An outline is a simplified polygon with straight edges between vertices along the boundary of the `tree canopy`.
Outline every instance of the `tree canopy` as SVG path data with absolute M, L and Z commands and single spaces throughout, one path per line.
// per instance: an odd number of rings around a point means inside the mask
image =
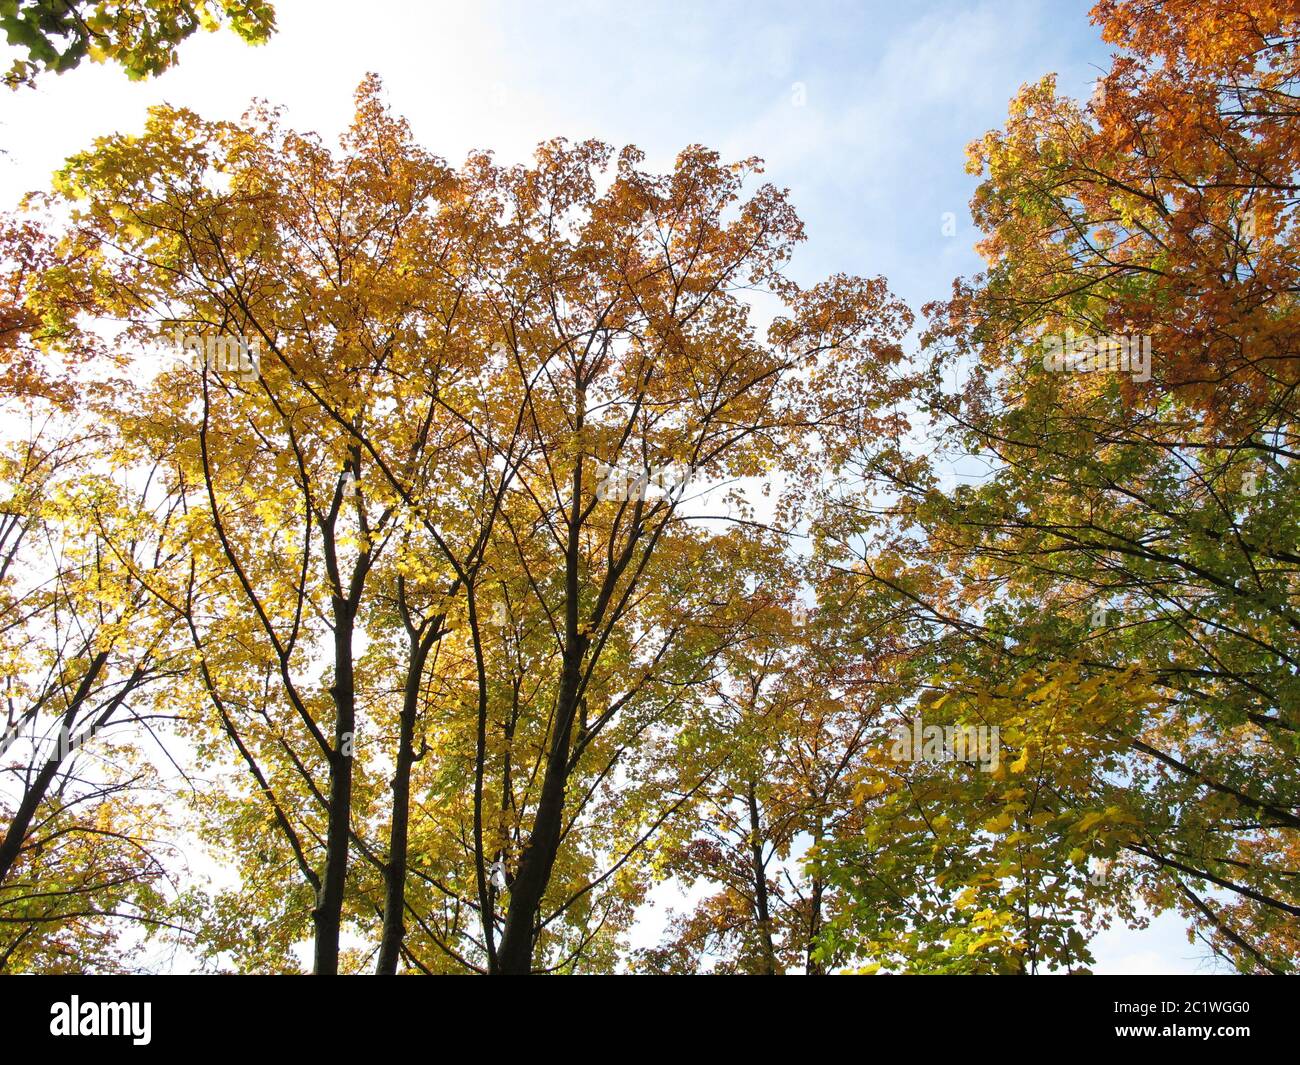
M 661 173 L 634 147 L 552 139 L 516 165 L 479 151 L 455 165 L 419 145 L 372 75 L 356 89 L 354 121 L 334 148 L 261 103 L 233 122 L 159 105 L 142 130 L 100 137 L 0 226 L 0 402 L 26 426 L 0 449 L 0 644 L 6 699 L 0 768 L 0 971 L 130 970 L 157 936 L 178 941 L 202 968 L 241 972 L 1037 973 L 1090 971 L 1095 933 L 1174 910 L 1214 953 L 1241 972 L 1290 973 L 1300 964 L 1300 512 L 1296 218 L 1300 10 L 1283 2 L 1103 0 L 1092 15 L 1117 54 L 1090 102 L 1068 98 L 1047 75 L 1014 98 L 1005 124 L 970 145 L 984 269 L 915 317 L 882 277 L 839 274 L 802 284 L 790 262 L 805 232 L 787 191 L 762 181 L 762 164 L 691 144 Z M 8 4 L 0 14 L 50 70 L 102 55 L 144 75 L 167 67 L 181 38 L 218 18 L 217 5 L 117 5 Z M 635 937 L 663 883 L 689 892 L 648 943 Z M 235 30 L 256 42 L 273 28 L 265 5 L 220 4 Z
M 14 61 L 3 79 L 11 88 L 33 84 L 42 72 L 64 73 L 86 60 L 116 63 L 134 80 L 161 74 L 176 63 L 179 44 L 200 29 L 211 31 L 227 26 L 250 44 L 264 43 L 275 30 L 274 9 L 263 0 L 135 0 L 129 3 L 111 3 L 106 0 L 3 0 L 0 4 L 0 25 L 8 44 L 26 52 Z

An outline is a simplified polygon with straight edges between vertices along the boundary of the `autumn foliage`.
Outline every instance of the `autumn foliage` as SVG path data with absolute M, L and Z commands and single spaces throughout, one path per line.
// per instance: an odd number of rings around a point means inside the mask
M 7 711 L 0 754 L 0 971 L 143 968 L 146 944 L 170 936 L 205 968 L 243 972 L 1088 972 L 1097 931 L 1173 909 L 1216 954 L 1242 972 L 1294 972 L 1300 931 L 1300 520 L 1296 176 L 1300 166 L 1300 6 L 1284 3 L 1105 0 L 1092 16 L 1117 55 L 1089 102 L 1062 96 L 1049 75 L 1014 98 L 1005 125 L 970 145 L 984 271 L 927 308 L 921 329 L 879 276 L 796 282 L 789 262 L 805 231 L 786 192 L 761 181 L 762 165 L 690 145 L 661 173 L 635 148 L 554 139 L 514 166 L 480 152 L 455 165 L 419 146 L 372 76 L 357 89 L 355 119 L 335 149 L 260 103 L 235 122 L 161 105 L 141 131 L 100 138 L 0 227 L 0 402 L 27 427 L 0 451 L 0 634 Z M 1051 362 L 1082 336 L 1150 355 L 1144 367 Z M 652 943 L 633 942 L 654 890 L 666 881 L 694 890 Z M 953 738 L 979 735 L 979 757 L 954 757 Z M 948 739 L 912 752 L 926 724 Z

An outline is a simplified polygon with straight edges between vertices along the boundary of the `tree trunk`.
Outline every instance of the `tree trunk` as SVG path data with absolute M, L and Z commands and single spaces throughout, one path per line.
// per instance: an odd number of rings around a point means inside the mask
M 826 975 L 827 971 L 826 965 L 813 957 L 822 928 L 822 904 L 826 886 L 820 876 L 816 876 L 812 879 L 806 946 L 806 975 Z M 818 815 L 813 839 L 815 848 L 820 848 L 823 838 L 823 819 Z M 814 801 L 820 801 L 814 796 Z
M 388 861 L 385 867 L 385 900 L 382 932 L 376 970 L 376 975 L 395 975 L 405 931 L 404 918 L 409 829 L 410 774 L 416 759 L 413 742 L 422 680 L 427 657 L 434 642 L 440 635 L 442 618 L 438 617 L 431 625 L 428 634 L 422 638 L 412 633 L 412 643 L 399 726 L 399 743 L 392 785 L 393 799 Z
M 342 910 L 349 853 L 352 770 L 351 748 L 355 727 L 355 691 L 352 655 L 354 608 L 351 602 L 335 596 L 334 601 L 335 680 L 331 690 L 336 709 L 334 745 L 330 758 L 330 783 L 325 863 L 317 903 L 312 915 L 316 931 L 313 973 L 319 975 L 337 975 Z
M 531 973 L 533 934 L 558 849 L 562 828 L 572 729 L 579 701 L 577 694 L 587 639 L 580 637 L 574 647 L 565 657 L 556 725 L 534 824 L 510 887 L 510 901 L 501 941 L 497 953 L 497 973 L 505 975 L 521 975 Z
M 814 878 L 811 891 L 808 936 L 806 947 L 806 975 L 826 975 L 826 968 L 823 963 L 814 959 L 813 953 L 817 946 L 817 939 L 821 932 L 822 918 L 821 912 L 824 889 L 823 881 L 819 878 Z
M 747 797 L 750 820 L 750 841 L 752 872 L 754 880 L 755 903 L 760 942 L 763 952 L 763 975 L 778 975 L 774 946 L 765 869 L 762 854 L 763 840 L 755 784 L 750 782 L 747 789 Z
M 565 629 L 562 670 L 551 745 L 534 824 L 510 887 L 510 902 L 493 972 L 504 975 L 525 975 L 531 972 L 535 928 L 561 839 L 572 732 L 579 706 L 583 664 L 590 641 L 580 630 L 580 586 L 581 572 L 580 516 L 582 508 L 582 464 L 580 456 L 571 473 L 572 496 L 565 556 Z M 585 417 L 585 386 L 579 385 L 575 399 L 575 426 L 580 437 Z
M 4 882 L 17 858 L 36 811 L 44 797 L 67 752 L 66 744 L 60 741 L 54 754 L 38 772 L 23 796 L 0 845 L 0 885 Z M 92 661 L 62 719 L 63 736 L 69 735 L 76 722 L 76 716 L 108 659 L 108 652 L 100 652 Z

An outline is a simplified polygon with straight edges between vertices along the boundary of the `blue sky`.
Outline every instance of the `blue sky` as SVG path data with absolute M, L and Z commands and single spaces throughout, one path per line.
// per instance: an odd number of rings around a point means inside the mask
M 966 144 L 1003 121 L 1008 100 L 1022 84 L 1055 71 L 1061 90 L 1087 97 L 1110 52 L 1086 17 L 1089 3 L 1070 0 L 929 3 L 831 2 L 738 3 L 458 2 L 275 0 L 280 32 L 269 45 L 250 50 L 230 34 L 202 35 L 184 45 L 180 66 L 153 82 L 132 84 L 116 69 L 89 65 L 4 101 L 0 127 L 0 204 L 48 183 L 48 173 L 97 134 L 140 127 L 147 105 L 163 100 L 215 117 L 236 117 L 255 95 L 286 106 L 291 123 L 332 137 L 350 118 L 352 92 L 367 70 L 382 75 L 394 108 L 407 116 L 421 142 L 454 163 L 472 148 L 492 148 L 504 160 L 524 159 L 536 142 L 558 135 L 637 144 L 661 167 L 684 145 L 699 141 L 735 158 L 757 154 L 767 160 L 767 179 L 789 188 L 809 233 L 793 270 L 802 282 L 836 271 L 885 276 L 914 309 L 948 292 L 953 277 L 980 269 L 966 206 L 976 181 L 964 169 Z M 1207 972 L 1203 949 L 1187 943 L 1180 920 L 1166 916 L 1141 933 L 1112 930 L 1098 940 L 1099 972 Z M 956 215 L 955 235 L 944 235 L 944 212 Z
M 809 230 L 795 272 L 810 279 L 834 270 L 886 275 L 897 292 L 915 306 L 946 293 L 952 276 L 978 268 L 965 208 L 975 180 L 964 172 L 965 145 L 1004 118 L 1007 100 L 1021 84 L 1055 70 L 1063 89 L 1087 95 L 1109 52 L 1087 19 L 1084 2 L 888 3 L 598 3 L 587 0 L 455 4 L 369 0 L 363 6 L 322 0 L 278 0 L 280 34 L 267 46 L 249 50 L 228 34 L 203 35 L 185 44 L 180 67 L 151 83 L 130 83 L 115 69 L 88 66 L 6 101 L 0 116 L 0 190 L 10 195 L 42 183 L 53 166 L 96 134 L 137 124 L 146 105 L 164 99 L 214 116 L 236 117 L 254 94 L 285 105 L 296 125 L 332 135 L 349 117 L 351 92 L 366 71 L 376 70 L 422 141 L 454 163 L 472 148 L 491 148 L 505 159 L 524 158 L 537 141 L 557 135 L 638 144 L 655 164 L 667 165 L 682 145 L 698 141 L 733 157 L 759 155 L 768 161 L 768 179 L 789 188 Z M 941 232 L 944 211 L 958 216 L 955 236 Z

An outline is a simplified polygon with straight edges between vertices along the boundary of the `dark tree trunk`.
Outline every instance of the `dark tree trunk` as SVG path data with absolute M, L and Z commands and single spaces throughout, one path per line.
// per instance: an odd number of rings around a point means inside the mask
M 565 558 L 565 619 L 562 669 L 550 748 L 535 820 L 510 887 L 510 898 L 503 932 L 492 972 L 504 975 L 523 975 L 531 973 L 535 934 L 543 900 L 561 840 L 573 729 L 580 706 L 583 668 L 590 641 L 580 625 L 582 462 L 575 462 L 571 480 L 572 499 L 568 522 Z M 575 425 L 581 435 L 585 417 L 585 385 L 579 384 L 575 400 Z
M 414 734 L 419 705 L 419 697 L 426 660 L 433 644 L 440 635 L 442 618 L 438 617 L 430 626 L 427 636 L 419 637 L 412 631 L 412 643 L 399 726 L 399 743 L 392 785 L 393 801 L 388 860 L 385 869 L 385 900 L 382 932 L 376 970 L 377 975 L 395 975 L 405 931 L 404 919 L 409 827 L 410 774 L 417 757 L 414 750 Z
M 17 858 L 36 811 L 44 797 L 67 752 L 66 744 L 59 742 L 55 753 L 37 773 L 22 798 L 0 845 L 0 885 L 4 882 Z M 78 711 L 87 698 L 108 657 L 107 652 L 101 652 L 91 662 L 62 720 L 64 735 L 69 735 L 75 724 Z
M 813 954 L 818 945 L 818 941 L 822 928 L 822 907 L 825 890 L 825 884 L 819 875 L 812 879 L 809 907 L 809 915 L 805 950 L 807 975 L 826 975 L 827 970 L 825 964 L 814 959 Z M 820 848 L 823 836 L 823 823 L 820 814 L 817 818 L 813 839 L 815 847 Z
M 353 604 L 336 596 L 334 600 L 334 633 L 335 679 L 331 692 L 336 710 L 333 749 L 330 756 L 330 782 L 325 863 L 317 903 L 312 913 L 316 932 L 313 974 L 320 975 L 337 975 L 342 910 L 349 854 L 352 783 L 352 756 L 350 751 L 355 731 L 355 690 L 352 651 L 355 614 Z
M 822 918 L 821 912 L 824 884 L 820 878 L 816 878 L 812 881 L 808 933 L 808 939 L 806 947 L 806 975 L 826 975 L 826 966 L 813 958 L 813 953 L 817 946 L 817 940 L 821 932 Z
M 580 637 L 565 658 L 556 724 L 534 824 L 510 887 L 510 900 L 501 941 L 497 953 L 497 974 L 522 975 L 531 972 L 534 930 L 538 920 L 542 899 L 549 880 L 559 846 L 563 822 L 565 789 L 567 783 L 572 730 L 579 702 L 578 691 L 586 639 Z
M 750 820 L 750 843 L 755 905 L 760 941 L 763 952 L 762 975 L 778 975 L 769 907 L 769 899 L 764 862 L 762 857 L 763 841 L 755 784 L 750 782 L 747 789 L 747 797 Z

